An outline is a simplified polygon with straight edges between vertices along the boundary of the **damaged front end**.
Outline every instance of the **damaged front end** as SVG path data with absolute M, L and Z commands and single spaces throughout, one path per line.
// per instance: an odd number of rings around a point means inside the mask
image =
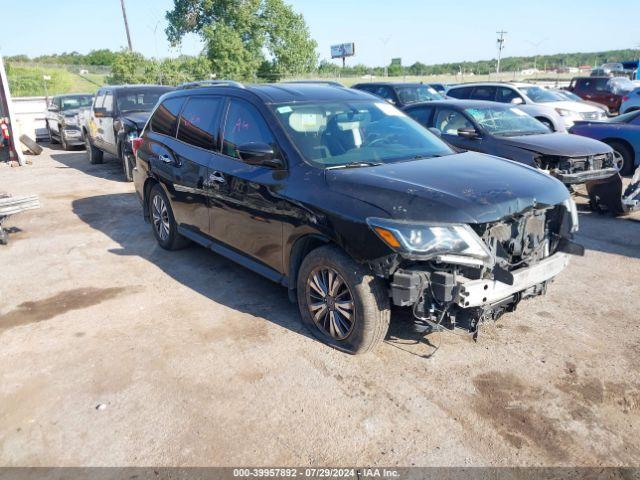
M 590 181 L 597 181 L 607 179 L 618 174 L 618 169 L 616 165 L 614 154 L 610 152 L 600 154 L 571 157 L 544 155 L 536 158 L 536 165 L 540 168 L 556 178 L 566 185 L 572 185 L 583 184 Z
M 536 206 L 494 222 L 469 225 L 437 225 L 419 226 L 370 218 L 370 225 L 382 240 L 399 253 L 370 264 L 374 271 L 390 280 L 390 294 L 393 304 L 412 308 L 417 327 L 424 330 L 461 328 L 477 335 L 479 325 L 485 321 L 498 319 L 503 313 L 515 310 L 521 300 L 544 294 L 548 285 L 568 264 L 570 254 L 583 255 L 585 249 L 571 241 L 572 233 L 577 230 L 578 220 L 574 201 L 569 199 L 562 204 L 554 206 Z

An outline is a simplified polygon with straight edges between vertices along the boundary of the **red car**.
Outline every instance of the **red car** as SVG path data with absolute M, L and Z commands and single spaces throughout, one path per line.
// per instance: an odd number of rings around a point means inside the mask
M 619 77 L 608 77 L 602 76 L 600 77 L 576 77 L 572 79 L 570 85 L 566 88 L 583 99 L 601 104 L 607 106 L 611 112 L 618 112 L 624 95 L 634 87 L 629 78 Z

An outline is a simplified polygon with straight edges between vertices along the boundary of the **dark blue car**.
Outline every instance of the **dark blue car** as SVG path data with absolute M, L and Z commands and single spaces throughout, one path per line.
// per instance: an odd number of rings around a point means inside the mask
M 612 147 L 617 157 L 623 160 L 620 174 L 631 175 L 635 169 L 640 165 L 640 111 L 635 111 L 629 113 L 597 122 L 578 121 L 569 131 L 571 133 L 588 137 L 602 141 Z

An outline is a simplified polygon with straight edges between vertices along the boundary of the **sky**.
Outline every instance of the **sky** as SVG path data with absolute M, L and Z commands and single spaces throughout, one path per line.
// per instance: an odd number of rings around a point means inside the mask
M 634 0 L 394 0 L 285 0 L 305 16 L 313 38 L 317 41 L 320 59 L 329 58 L 330 44 L 355 42 L 356 56 L 348 60 L 349 64 L 383 65 L 389 63 L 390 58 L 400 57 L 404 66 L 418 61 L 427 64 L 496 58 L 496 30 L 508 31 L 503 56 L 535 55 L 556 53 L 585 52 L 640 47 L 640 1 Z M 127 45 L 119 0 L 9 0 L 0 13 L 0 55 L 26 54 L 30 56 L 75 51 L 82 53 L 101 48 L 117 50 Z M 196 35 L 187 36 L 178 50 L 171 48 L 166 39 L 164 13 L 172 7 L 174 0 L 125 0 L 134 49 L 150 57 L 172 57 L 181 54 L 198 54 L 203 47 Z

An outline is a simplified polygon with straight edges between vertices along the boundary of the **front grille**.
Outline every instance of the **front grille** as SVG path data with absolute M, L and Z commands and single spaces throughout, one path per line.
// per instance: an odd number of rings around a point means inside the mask
M 540 158 L 540 167 L 547 170 L 558 170 L 562 173 L 570 174 L 603 169 L 613 167 L 613 155 L 609 153 L 588 156 L 568 157 L 551 157 L 549 156 Z
M 476 225 L 473 227 L 497 260 L 498 265 L 508 270 L 513 270 L 534 264 L 556 252 L 562 218 L 562 206 L 557 206 L 544 209 L 534 209 L 515 215 L 508 219 L 497 222 Z

